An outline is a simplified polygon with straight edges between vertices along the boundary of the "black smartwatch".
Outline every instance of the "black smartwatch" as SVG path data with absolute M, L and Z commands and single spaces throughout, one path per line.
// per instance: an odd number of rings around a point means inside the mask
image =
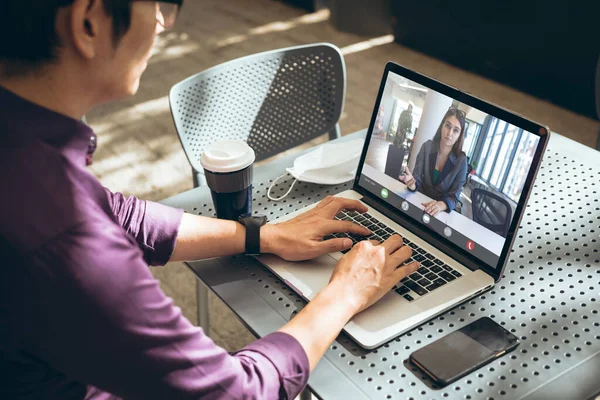
M 267 223 L 268 219 L 265 215 L 242 215 L 238 218 L 238 222 L 239 222 L 246 227 L 245 248 L 245 254 L 255 256 L 260 255 L 260 228 Z

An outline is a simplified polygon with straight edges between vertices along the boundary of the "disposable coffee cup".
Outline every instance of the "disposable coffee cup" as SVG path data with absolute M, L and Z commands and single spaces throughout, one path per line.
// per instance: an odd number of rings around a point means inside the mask
M 243 140 L 223 140 L 211 144 L 201 155 L 201 164 L 204 169 L 206 180 L 211 192 L 213 203 L 215 207 L 217 218 L 232 220 L 237 220 L 240 215 L 250 215 L 252 211 L 252 193 L 253 165 L 255 158 L 255 152 Z

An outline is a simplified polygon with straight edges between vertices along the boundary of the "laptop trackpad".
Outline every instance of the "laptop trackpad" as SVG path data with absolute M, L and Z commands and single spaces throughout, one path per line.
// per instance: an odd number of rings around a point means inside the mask
M 328 255 L 324 255 L 315 259 L 287 264 L 284 268 L 288 273 L 292 275 L 303 284 L 302 295 L 311 301 L 317 294 L 321 290 L 327 286 L 337 261 L 332 257 Z

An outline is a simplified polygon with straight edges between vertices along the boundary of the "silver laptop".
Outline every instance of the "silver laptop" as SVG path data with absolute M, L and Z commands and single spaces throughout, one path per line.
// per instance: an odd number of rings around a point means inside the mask
M 412 259 L 420 262 L 420 269 L 401 281 L 375 305 L 355 316 L 343 330 L 364 348 L 374 348 L 492 287 L 501 278 L 549 137 L 548 128 L 447 85 L 390 62 L 386 65 L 352 190 L 344 191 L 336 196 L 359 200 L 369 209 L 365 214 L 349 211 L 340 212 L 336 218 L 355 222 L 369 228 L 373 235 L 366 238 L 339 232 L 331 236 L 350 237 L 354 243 L 366 239 L 384 240 L 397 232 L 413 250 Z M 306 300 L 310 301 L 325 287 L 342 252 L 337 252 L 304 262 L 287 262 L 276 256 L 264 255 L 257 258 Z M 457 140 L 444 168 L 433 176 L 436 155 L 443 127 L 448 122 L 447 129 L 462 127 L 464 139 Z M 441 200 L 452 210 L 432 216 L 424 212 L 423 202 Z M 415 192 L 409 191 L 402 178 L 406 168 L 413 173 L 421 171 L 419 187 Z M 272 222 L 277 223 L 289 219 L 314 207 L 316 203 Z

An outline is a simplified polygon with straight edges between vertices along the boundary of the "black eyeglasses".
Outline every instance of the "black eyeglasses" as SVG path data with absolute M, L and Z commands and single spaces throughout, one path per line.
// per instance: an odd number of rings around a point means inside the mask
M 180 10 L 184 0 L 163 0 L 161 1 L 155 1 L 156 5 L 156 18 L 158 23 L 166 30 L 173 28 L 176 22 Z M 150 1 L 148 0 L 130 0 L 133 1 Z
M 173 28 L 178 16 L 184 0 L 162 0 L 160 1 L 154 1 L 156 4 L 157 13 L 156 14 L 157 21 L 165 30 Z M 74 0 L 55 0 L 57 5 L 61 7 L 64 6 L 71 5 Z M 150 0 L 130 0 L 131 2 L 136 1 L 152 1 Z

